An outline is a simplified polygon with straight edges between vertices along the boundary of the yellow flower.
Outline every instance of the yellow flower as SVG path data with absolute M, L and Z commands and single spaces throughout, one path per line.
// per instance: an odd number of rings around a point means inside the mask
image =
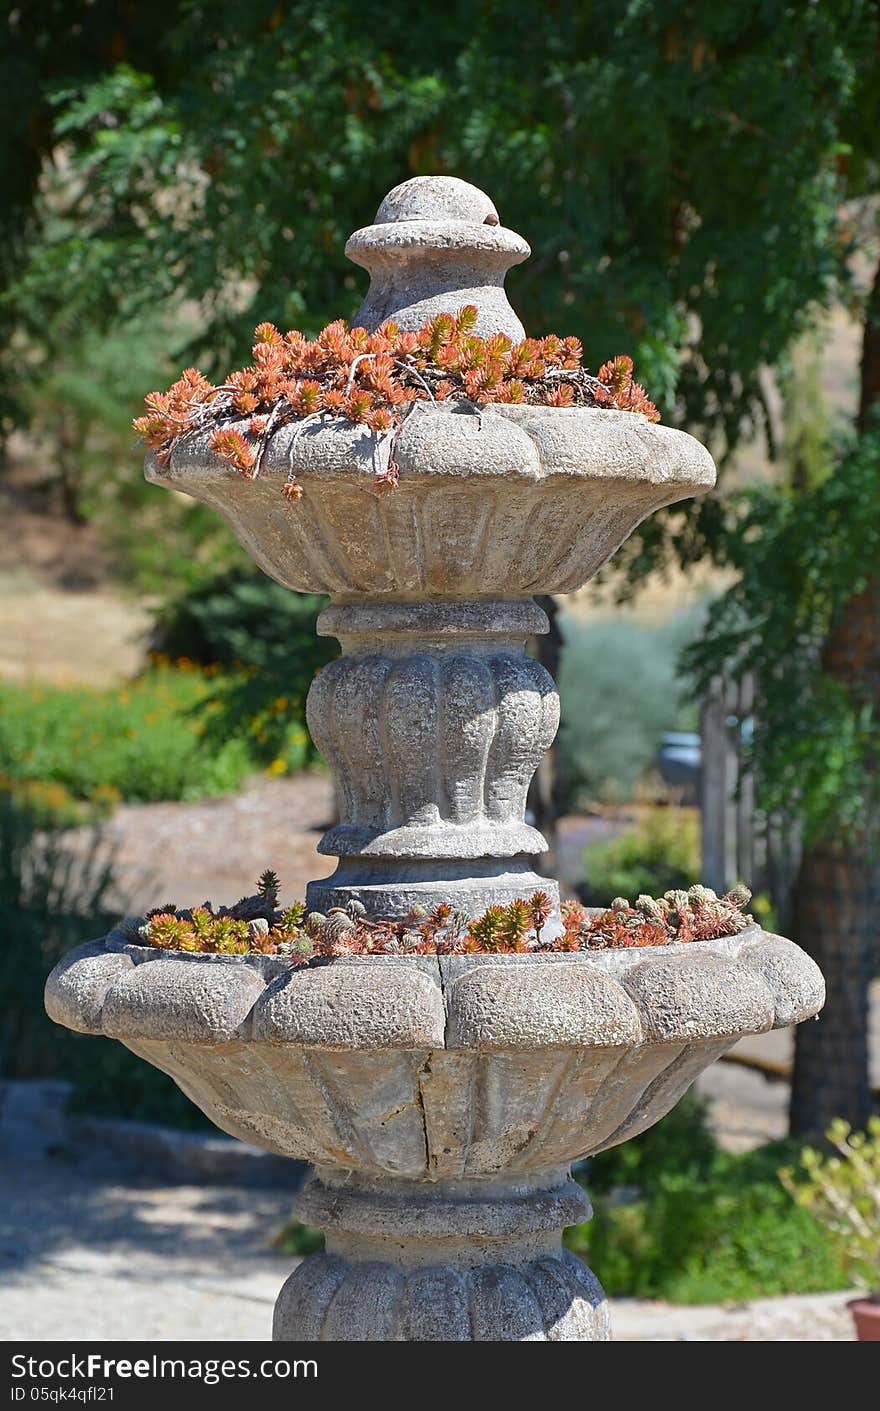
M 268 767 L 267 772 L 272 775 L 280 775 L 286 773 L 288 765 L 284 759 L 279 757 L 273 760 Z

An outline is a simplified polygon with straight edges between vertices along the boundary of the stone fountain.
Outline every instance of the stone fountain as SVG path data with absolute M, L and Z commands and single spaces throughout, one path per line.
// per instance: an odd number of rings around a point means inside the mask
M 291 1274 L 276 1304 L 274 1337 L 285 1340 L 603 1340 L 610 1337 L 605 1297 L 595 1276 L 560 1244 L 563 1227 L 590 1217 L 589 1203 L 569 1164 L 635 1136 L 667 1113 L 703 1069 L 743 1036 L 802 1021 L 820 1010 L 825 990 L 817 966 L 792 943 L 751 926 L 733 938 L 645 949 L 503 956 L 358 956 L 297 968 L 275 956 L 184 955 L 132 944 L 121 930 L 69 953 L 47 981 L 46 1004 L 51 1018 L 81 1032 L 107 1035 L 166 1072 L 221 1129 L 264 1148 L 313 1163 L 314 1174 L 296 1202 L 299 1218 L 326 1230 L 326 1252 L 309 1257 Z M 415 904 L 449 902 L 472 915 L 542 887 L 558 905 L 558 886 L 532 869 L 546 842 L 523 818 L 528 785 L 558 726 L 554 681 L 524 648 L 548 623 L 533 594 L 570 592 L 588 581 L 646 515 L 714 484 L 712 457 L 692 437 L 634 414 L 600 409 L 494 405 L 483 410 L 418 403 L 396 437 L 399 488 L 376 494 L 377 438 L 343 420 L 277 431 L 253 484 L 209 451 L 206 434 L 183 437 L 165 469 L 148 459 L 147 478 L 214 505 L 263 570 L 289 588 L 331 595 L 317 630 L 339 638 L 343 655 L 321 671 L 308 696 L 308 724 L 333 773 L 341 821 L 324 836 L 320 851 L 339 859 L 334 874 L 308 888 L 309 908 L 323 911 L 358 897 L 372 917 L 401 917 Z M 456 178 L 418 178 L 395 189 L 345 249 L 372 277 L 356 322 L 371 330 L 389 316 L 407 330 L 434 313 L 478 305 L 478 333 L 523 334 L 503 289 L 506 270 L 530 254 L 525 240 L 501 226 L 489 197 Z M 294 507 L 279 492 L 291 468 L 306 492 Z

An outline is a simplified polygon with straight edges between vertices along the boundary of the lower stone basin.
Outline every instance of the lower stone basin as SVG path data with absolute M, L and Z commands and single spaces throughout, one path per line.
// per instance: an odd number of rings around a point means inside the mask
M 825 997 L 821 973 L 793 943 L 752 926 L 733 938 L 637 950 L 447 957 L 350 957 L 297 969 L 273 956 L 184 955 L 128 944 L 121 931 L 76 949 L 57 966 L 46 986 L 46 1007 L 52 1019 L 80 1032 L 108 1035 L 164 1071 L 222 1130 L 275 1152 L 315 1163 L 316 1176 L 299 1200 L 302 1218 L 328 1227 L 328 1253 L 304 1261 L 278 1301 L 279 1337 L 410 1337 L 417 1315 L 415 1271 L 431 1269 L 443 1299 L 453 1298 L 461 1327 L 506 1271 L 517 1270 L 516 1337 L 603 1338 L 608 1332 L 594 1277 L 560 1248 L 560 1229 L 590 1213 L 583 1192 L 568 1180 L 569 1163 L 633 1137 L 665 1115 L 704 1068 L 743 1036 L 798 1022 L 818 1011 Z M 553 1288 L 557 1316 L 534 1327 L 537 1286 Z M 354 1292 L 381 1276 L 388 1304 L 359 1303 Z M 437 1325 L 436 1337 L 448 1339 L 448 1321 Z

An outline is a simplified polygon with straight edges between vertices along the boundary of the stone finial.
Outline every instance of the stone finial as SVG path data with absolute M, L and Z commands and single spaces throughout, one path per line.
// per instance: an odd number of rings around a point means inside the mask
M 372 330 L 391 317 L 404 329 L 415 330 L 428 318 L 442 312 L 455 312 L 466 304 L 475 304 L 479 311 L 476 331 L 481 337 L 502 331 L 517 341 L 525 335 L 523 327 L 510 305 L 503 287 L 507 269 L 529 257 L 530 247 L 518 234 L 501 226 L 493 203 L 485 193 L 456 177 L 416 177 L 394 188 L 381 203 L 374 224 L 354 232 L 344 248 L 348 258 L 369 271 L 372 284 L 352 323 Z

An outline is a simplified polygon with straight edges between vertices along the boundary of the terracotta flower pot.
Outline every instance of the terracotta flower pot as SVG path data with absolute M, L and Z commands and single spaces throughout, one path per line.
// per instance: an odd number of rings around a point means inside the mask
M 858 1298 L 849 1301 L 847 1305 L 852 1313 L 856 1329 L 858 1341 L 880 1341 L 880 1300 L 865 1298 Z

